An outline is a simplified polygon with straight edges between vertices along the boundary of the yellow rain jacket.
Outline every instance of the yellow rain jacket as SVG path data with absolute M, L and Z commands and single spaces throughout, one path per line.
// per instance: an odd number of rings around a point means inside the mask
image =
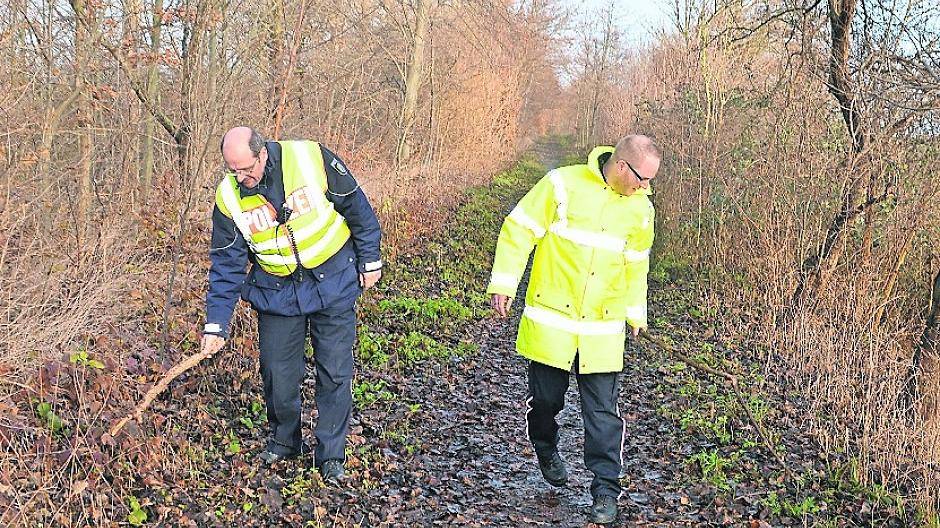
M 627 322 L 632 327 L 645 327 L 647 323 L 646 299 L 650 249 L 654 238 L 654 208 L 649 198 L 652 190 L 640 188 L 630 196 L 622 196 L 607 185 L 601 173 L 601 164 L 615 149 L 601 146 L 592 151 L 586 164 L 558 168 L 548 173 L 527 193 L 506 218 L 501 228 L 487 293 L 514 296 L 533 247 L 535 254 L 516 344 L 517 351 L 530 360 L 570 371 L 577 354 L 580 374 L 622 371 Z

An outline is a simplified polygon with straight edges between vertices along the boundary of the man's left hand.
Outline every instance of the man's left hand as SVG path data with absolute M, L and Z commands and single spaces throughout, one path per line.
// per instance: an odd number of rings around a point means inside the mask
M 635 340 L 639 337 L 639 333 L 647 328 L 643 327 L 633 327 L 632 330 L 632 335 Z
M 373 286 L 380 279 L 382 274 L 381 270 L 377 270 L 375 271 L 367 272 L 359 274 L 359 279 L 360 285 L 363 290 L 367 290 Z

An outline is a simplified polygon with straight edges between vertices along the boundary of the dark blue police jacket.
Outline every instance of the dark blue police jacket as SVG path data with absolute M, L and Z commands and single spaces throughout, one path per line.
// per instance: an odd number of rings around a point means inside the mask
M 381 266 L 380 248 L 381 232 L 378 220 L 364 193 L 342 161 L 332 152 L 321 145 L 328 186 L 327 198 L 345 219 L 350 229 L 351 238 L 338 252 L 316 268 L 303 270 L 290 277 L 281 277 L 269 274 L 258 266 L 243 237 L 232 220 L 215 207 L 212 216 L 212 243 L 210 253 L 209 287 L 206 298 L 206 333 L 228 337 L 230 320 L 239 295 L 260 312 L 289 316 L 309 314 L 331 305 L 353 301 L 361 292 L 358 277 L 360 273 Z M 262 194 L 277 211 L 279 218 L 285 199 L 281 162 L 281 146 L 275 142 L 266 142 L 268 158 L 261 181 L 252 190 L 238 186 L 242 196 Z M 246 272 L 248 262 L 252 263 L 250 271 Z

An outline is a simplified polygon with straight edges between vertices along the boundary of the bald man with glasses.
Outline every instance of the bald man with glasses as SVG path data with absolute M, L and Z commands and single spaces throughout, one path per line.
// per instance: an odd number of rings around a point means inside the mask
M 584 463 L 595 474 L 590 488 L 594 500 L 590 521 L 603 524 L 616 521 L 625 428 L 618 406 L 619 383 L 617 377 L 622 370 L 627 325 L 635 338 L 647 324 L 647 279 L 654 220 L 651 183 L 660 169 L 661 153 L 652 140 L 644 135 L 629 135 L 620 140 L 615 147 L 604 146 L 593 149 L 585 164 L 558 168 L 550 172 L 527 193 L 507 217 L 500 232 L 488 289 L 493 309 L 501 317 L 506 317 L 533 248 L 534 256 L 515 349 L 528 360 L 528 395 L 525 408 L 526 434 L 532 442 L 543 478 L 553 486 L 565 486 L 569 474 L 558 450 L 559 426 L 555 418 L 564 406 L 564 397 L 572 372 L 577 379 L 584 425 Z

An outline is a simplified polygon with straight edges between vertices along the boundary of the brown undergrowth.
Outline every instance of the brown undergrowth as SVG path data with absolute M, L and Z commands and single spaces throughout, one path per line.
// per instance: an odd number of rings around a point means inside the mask
M 207 462 L 217 456 L 230 457 L 235 469 L 255 464 L 240 445 L 245 432 L 254 442 L 264 427 L 263 409 L 258 398 L 254 319 L 245 305 L 236 310 L 232 338 L 224 352 L 175 381 L 138 424 L 132 421 L 115 439 L 106 430 L 132 409 L 146 391 L 180 359 L 197 350 L 205 284 L 207 225 L 196 223 L 177 246 L 160 225 L 172 223 L 172 218 L 151 218 L 138 236 L 160 243 L 144 252 L 114 251 L 121 256 L 86 262 L 85 270 L 111 269 L 107 277 L 100 271 L 82 286 L 97 303 L 76 295 L 48 297 L 69 300 L 73 305 L 44 306 L 48 312 L 36 312 L 66 325 L 41 350 L 55 349 L 6 369 L 0 409 L 0 520 L 4 525 L 29 526 L 51 522 L 66 526 L 95 526 L 124 521 L 136 525 L 184 512 L 175 508 L 176 492 L 187 487 L 209 497 L 226 486 L 200 473 Z M 383 226 L 396 234 L 386 253 L 393 271 L 397 253 L 422 246 L 435 226 L 452 215 L 456 205 L 466 200 L 459 186 L 468 184 L 465 179 L 439 179 L 429 194 L 450 197 L 437 202 L 437 210 L 426 206 L 397 218 L 378 206 Z M 417 328 L 402 334 L 383 332 L 381 338 L 364 325 L 358 347 L 365 364 L 374 365 L 391 350 L 400 350 L 396 360 L 404 364 L 452 355 L 452 343 L 440 344 Z M 408 314 L 413 307 L 455 317 L 465 317 L 465 304 L 479 302 L 477 297 L 431 303 L 396 296 L 380 305 L 365 300 L 364 311 Z M 182 251 L 166 332 L 166 348 L 161 340 L 166 283 L 172 260 L 164 257 Z M 356 387 L 357 401 L 379 403 L 388 392 L 378 379 Z M 449 270 L 452 281 L 477 280 L 478 268 L 455 267 Z M 410 205 L 391 196 L 377 199 L 380 204 L 393 203 L 401 212 Z M 80 283 L 69 268 L 63 268 L 61 284 Z M 474 262 L 488 264 L 489 250 L 481 246 Z M 472 212 L 465 212 L 465 229 L 473 229 Z M 174 490 L 170 501 L 157 500 L 166 490 Z M 362 436 L 354 433 L 350 444 L 362 445 Z M 71 310 L 71 319 L 59 317 L 62 310 Z M 232 413 L 234 428 L 222 415 Z M 371 453 L 354 458 L 367 460 Z

